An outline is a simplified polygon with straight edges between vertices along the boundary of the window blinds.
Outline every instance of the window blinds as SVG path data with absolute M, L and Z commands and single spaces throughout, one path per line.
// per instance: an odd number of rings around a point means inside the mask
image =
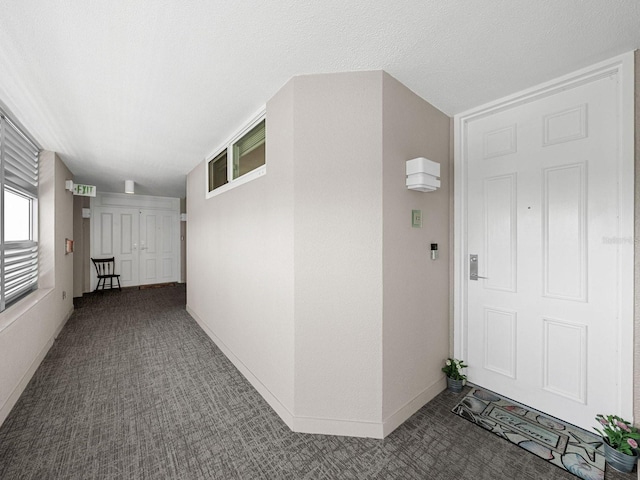
M 2 208 L 0 212 L 1 223 L 0 262 L 0 310 L 4 310 L 7 304 L 37 287 L 38 269 L 38 244 L 35 235 L 35 224 L 37 220 L 35 208 L 38 192 L 38 149 L 6 116 L 0 116 L 0 179 L 2 183 Z M 5 231 L 8 227 L 7 222 L 15 221 L 16 212 L 5 209 L 5 194 L 8 190 L 12 193 L 24 197 L 31 207 L 25 212 L 20 212 L 19 215 L 29 215 L 28 220 L 30 227 L 26 238 L 8 241 L 5 240 Z M 26 221 L 23 217 L 19 221 Z
M 238 158 L 247 154 L 254 150 L 261 145 L 265 143 L 266 133 L 266 124 L 264 120 L 263 121 L 246 134 L 243 138 L 236 143 L 238 150 Z

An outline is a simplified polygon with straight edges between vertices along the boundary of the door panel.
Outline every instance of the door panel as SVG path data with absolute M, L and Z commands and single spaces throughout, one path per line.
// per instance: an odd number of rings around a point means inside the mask
M 486 288 L 512 292 L 516 291 L 517 268 L 516 261 L 517 257 L 516 226 L 516 195 L 517 177 L 514 172 L 508 175 L 486 178 L 484 188 L 484 199 L 485 219 L 484 223 L 486 270 L 487 275 Z
M 100 240 L 98 250 L 100 256 L 108 256 L 113 255 L 113 239 L 114 221 L 112 213 L 101 212 L 99 218 L 100 218 L 101 230 Z
M 118 212 L 120 219 L 120 255 L 116 255 L 116 265 L 120 267 L 115 269 L 121 276 L 121 284 L 125 286 L 137 285 L 137 238 L 138 220 L 136 211 L 130 211 L 128 212 Z
M 587 269 L 586 246 L 587 242 L 586 233 L 587 222 L 586 163 L 579 163 L 565 166 L 543 169 L 543 264 L 544 296 L 573 301 L 587 301 L 586 286 Z

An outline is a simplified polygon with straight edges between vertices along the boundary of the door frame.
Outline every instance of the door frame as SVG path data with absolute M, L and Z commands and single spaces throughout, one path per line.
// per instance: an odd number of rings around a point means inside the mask
M 629 52 L 570 74 L 466 111 L 454 116 L 454 185 L 453 308 L 453 350 L 456 358 L 466 359 L 468 350 L 467 301 L 468 270 L 467 261 L 469 252 L 467 242 L 467 156 L 466 145 L 469 123 L 480 118 L 552 95 L 558 92 L 582 85 L 605 77 L 616 76 L 619 80 L 618 99 L 619 119 L 618 157 L 617 161 L 619 190 L 618 206 L 617 261 L 618 294 L 617 317 L 621 319 L 618 340 L 618 351 L 619 363 L 622 367 L 617 380 L 618 388 L 617 394 L 618 412 L 625 418 L 633 420 L 633 404 L 634 280 L 634 52 Z

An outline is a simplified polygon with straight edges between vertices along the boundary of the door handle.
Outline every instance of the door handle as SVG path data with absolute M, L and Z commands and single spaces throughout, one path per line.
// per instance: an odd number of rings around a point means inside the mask
M 478 254 L 469 254 L 469 279 L 476 281 L 479 279 L 488 279 L 488 277 L 480 276 L 478 274 Z

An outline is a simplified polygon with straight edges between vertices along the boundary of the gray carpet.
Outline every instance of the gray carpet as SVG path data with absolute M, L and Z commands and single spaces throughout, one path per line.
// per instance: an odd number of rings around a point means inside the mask
M 452 479 L 576 479 L 571 475 L 449 412 L 462 396 L 443 392 L 384 440 L 364 439 L 292 433 L 185 311 L 185 291 L 183 286 L 154 289 L 91 294 L 77 301 L 74 313 L 0 430 L 0 479 L 14 479 Z M 607 479 L 635 478 L 608 472 Z

